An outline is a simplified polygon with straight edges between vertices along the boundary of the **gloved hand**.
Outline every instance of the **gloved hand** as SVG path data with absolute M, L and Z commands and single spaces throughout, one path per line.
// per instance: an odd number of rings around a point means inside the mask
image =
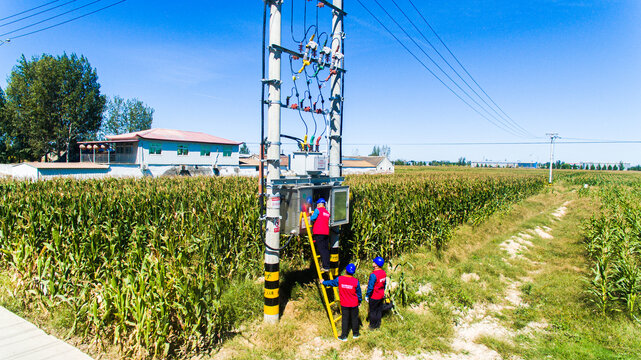
M 365 297 L 366 302 L 369 302 L 369 298 L 367 297 Z

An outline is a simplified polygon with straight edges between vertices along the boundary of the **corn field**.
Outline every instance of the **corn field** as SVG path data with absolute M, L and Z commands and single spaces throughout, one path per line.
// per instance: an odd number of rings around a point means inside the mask
M 604 316 L 616 312 L 623 312 L 632 318 L 638 318 L 641 309 L 639 302 L 641 294 L 641 181 L 637 178 L 631 187 L 630 179 L 626 179 L 622 183 L 619 179 L 613 178 L 602 182 L 603 186 L 593 195 L 599 198 L 602 204 L 602 209 L 600 213 L 590 218 L 585 225 L 585 243 L 588 256 L 591 261 L 591 273 L 588 290 L 590 298 L 598 311 Z
M 160 179 L 114 179 L 78 181 L 66 179 L 38 182 L 0 181 L 0 270 L 12 273 L 16 293 L 27 304 L 37 304 L 53 311 L 64 305 L 75 317 L 70 331 L 100 345 L 104 342 L 119 345 L 123 357 L 158 358 L 178 356 L 214 347 L 237 325 L 240 318 L 262 314 L 262 295 L 258 287 L 250 288 L 245 296 L 256 299 L 256 305 L 243 313 L 238 309 L 251 303 L 227 294 L 240 278 L 252 282 L 262 269 L 264 247 L 260 231 L 256 178 L 164 178 Z M 425 245 L 440 249 L 445 246 L 453 228 L 464 222 L 479 222 L 492 213 L 543 188 L 544 176 L 525 174 L 495 174 L 471 172 L 422 172 L 389 176 L 353 176 L 347 181 L 351 188 L 351 224 L 342 231 L 341 257 L 369 258 L 379 254 L 388 257 Z M 284 261 L 309 260 L 305 243 L 292 241 L 284 253 Z

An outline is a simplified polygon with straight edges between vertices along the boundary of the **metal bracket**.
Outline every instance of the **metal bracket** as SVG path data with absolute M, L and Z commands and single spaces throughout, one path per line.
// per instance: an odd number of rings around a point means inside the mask
M 339 141 L 343 138 L 342 137 L 341 135 L 331 135 L 329 136 L 330 140 L 334 139 Z
M 340 13 L 343 15 L 347 15 L 347 13 L 343 10 L 333 5 L 333 4 L 326 0 L 317 0 L 322 3 L 326 6 L 330 7 L 331 9 Z
M 269 48 L 274 51 L 283 52 L 299 58 L 304 58 L 304 55 L 299 52 L 294 51 L 275 44 L 271 44 Z M 314 58 L 310 57 L 309 61 L 317 64 L 321 64 L 321 62 L 318 58 Z M 334 69 L 340 72 L 345 73 L 346 71 L 345 69 L 338 67 Z
M 273 79 L 263 79 L 260 81 L 264 84 L 272 84 L 276 86 L 280 86 L 282 83 L 282 81 L 281 80 Z
M 271 105 L 273 104 L 278 105 L 282 107 L 283 107 L 282 103 L 280 101 L 276 101 L 266 100 L 265 99 L 264 104 Z

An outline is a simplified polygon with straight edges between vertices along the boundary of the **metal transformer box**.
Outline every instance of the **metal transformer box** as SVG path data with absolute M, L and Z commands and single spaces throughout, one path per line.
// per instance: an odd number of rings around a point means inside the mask
M 300 234 L 306 232 L 303 222 L 299 227 L 299 222 L 302 211 L 306 211 L 310 217 L 316 207 L 316 201 L 321 198 L 326 199 L 326 207 L 330 213 L 330 227 L 339 226 L 349 223 L 349 186 L 313 185 L 305 185 L 307 186 L 285 187 L 280 188 L 281 200 L 280 210 L 281 214 L 281 233 L 286 234 Z M 312 198 L 312 204 L 307 203 L 307 198 Z
M 323 154 L 319 152 L 302 152 L 298 151 L 293 153 L 291 164 L 291 168 L 297 176 L 319 175 L 327 171 L 327 157 L 323 156 Z

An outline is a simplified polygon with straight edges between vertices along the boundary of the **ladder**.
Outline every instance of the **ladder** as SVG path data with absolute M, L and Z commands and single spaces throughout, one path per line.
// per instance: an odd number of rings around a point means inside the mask
M 325 305 L 332 328 L 333 333 L 335 338 L 338 338 L 338 334 L 336 324 L 342 317 L 339 297 L 338 288 L 336 287 L 328 287 L 321 285 L 322 289 L 323 300 Z M 321 281 L 326 280 L 323 277 L 319 263 L 320 255 L 317 255 L 309 222 L 306 212 L 302 211 L 299 220 L 299 228 L 302 221 L 304 221 L 304 223 L 308 237 L 316 270 L 318 277 Z M 328 296 L 327 291 L 332 288 L 334 296 L 334 300 L 330 302 Z M 332 305 L 337 305 L 337 316 L 334 316 L 332 309 Z M 330 270 L 328 273 L 329 280 L 333 280 L 332 272 Z

